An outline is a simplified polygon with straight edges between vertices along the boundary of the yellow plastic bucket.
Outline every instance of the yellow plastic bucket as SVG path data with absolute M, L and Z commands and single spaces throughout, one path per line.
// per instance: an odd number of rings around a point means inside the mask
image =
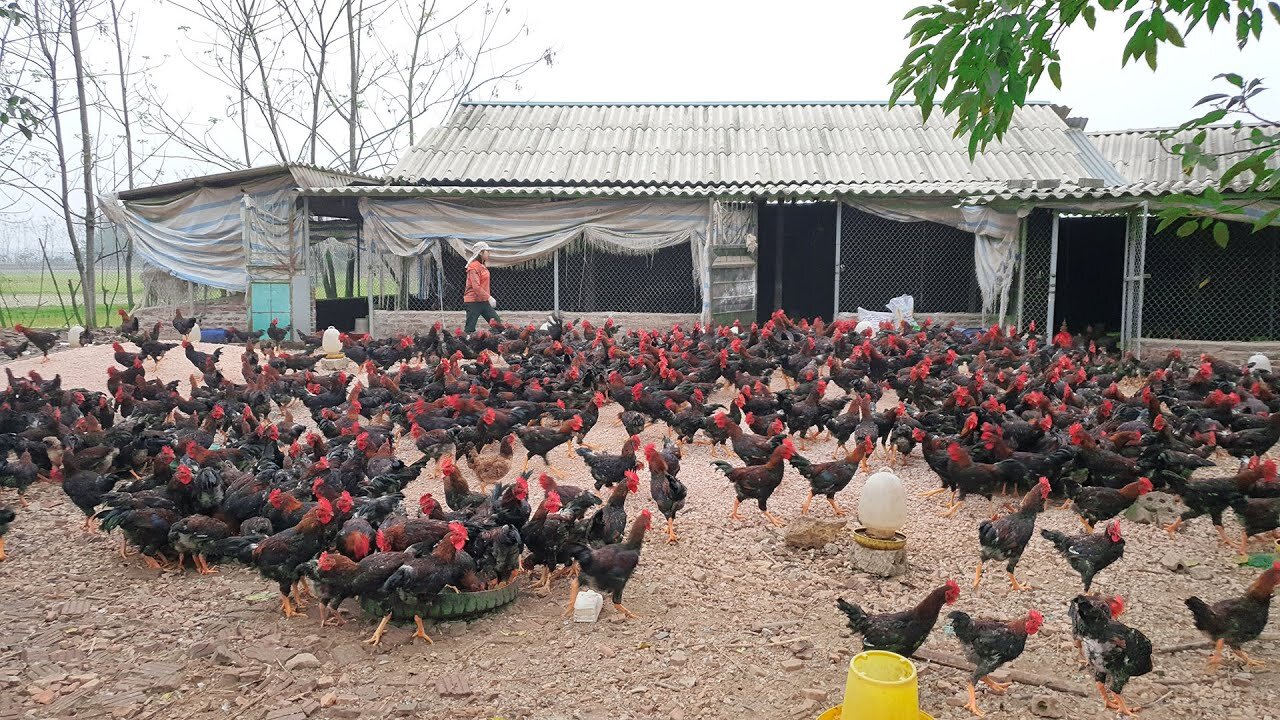
M 842 720 L 842 704 L 829 709 L 820 715 L 818 720 Z M 921 710 L 918 716 L 919 720 L 934 720 L 932 716 Z M 872 720 L 868 715 L 866 720 Z
M 857 655 L 851 660 L 847 678 L 841 720 L 860 720 L 872 718 L 879 720 L 919 720 L 918 682 L 915 667 L 909 660 L 897 654 L 885 651 L 867 651 Z

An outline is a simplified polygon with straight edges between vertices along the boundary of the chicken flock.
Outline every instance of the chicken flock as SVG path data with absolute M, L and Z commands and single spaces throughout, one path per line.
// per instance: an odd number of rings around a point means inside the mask
M 319 337 L 300 336 L 308 351 L 290 354 L 279 347 L 290 329 L 273 325 L 261 353 L 256 335 L 227 331 L 246 342 L 239 384 L 223 377 L 220 357 L 181 343 L 192 372 L 187 390 L 147 378 L 146 363 L 175 348 L 121 310 L 120 335 L 139 350 L 116 345 L 104 392 L 63 388 L 59 377 L 13 375 L 0 395 L 0 484 L 23 493 L 41 478 L 56 482 L 85 516 L 84 529 L 120 530 L 122 556 L 135 549 L 150 567 L 214 573 L 216 563 L 243 562 L 277 585 L 283 614 L 293 616 L 315 599 L 323 625 L 344 623 L 340 605 L 352 597 L 414 617 L 417 637 L 429 642 L 421 616 L 445 594 L 499 588 L 530 572 L 541 587 L 568 575 L 570 615 L 581 582 L 601 590 L 624 617 L 635 617 L 621 602 L 653 521 L 650 510 L 629 514 L 626 500 L 641 492 L 642 472 L 670 543 L 688 493 L 680 478 L 684 444 L 705 441 L 733 492 L 731 520 L 742 522 L 741 503 L 754 504 L 765 523 L 784 525 L 768 504 L 790 468 L 810 486 L 802 514 L 821 496 L 837 516 L 847 512 L 836 499 L 879 452 L 893 465 L 919 455 L 937 475 L 947 517 L 976 496 L 992 503 L 993 516 L 979 525 L 975 588 L 989 560 L 1002 562 L 1012 590 L 1026 589 L 1015 573 L 1024 552 L 1056 552 L 1081 579 L 1083 593 L 1065 601 L 1078 645 L 1108 708 L 1132 713 L 1121 693 L 1128 679 L 1152 670 L 1151 645 L 1139 630 L 1119 622 L 1122 597 L 1090 592 L 1097 575 L 1124 558 L 1122 515 L 1142 494 L 1160 489 L 1180 496 L 1186 510 L 1167 532 L 1207 514 L 1224 542 L 1245 552 L 1251 537 L 1280 529 L 1280 490 L 1275 461 L 1263 457 L 1280 439 L 1280 402 L 1271 373 L 1203 357 L 1191 362 L 1175 351 L 1157 365 L 1105 352 L 1062 331 L 1045 341 L 1034 328 L 975 331 L 930 323 L 856 331 L 850 322 L 795 321 L 779 312 L 763 325 L 632 330 L 552 319 L 543 328 L 495 324 L 470 336 L 435 325 L 426 334 L 382 339 L 343 335 L 344 352 L 356 371 L 317 372 Z M 968 684 L 969 709 L 977 715 L 976 682 L 1004 691 L 988 674 L 1019 655 L 1044 618 L 1031 608 L 1022 618 L 975 618 L 957 609 L 948 618 L 975 669 Z M 1255 662 L 1240 647 L 1262 633 L 1279 563 L 1261 573 L 1242 598 L 1185 600 L 1195 626 L 1216 642 L 1213 664 L 1227 645 L 1245 663 Z M 865 647 L 911 655 L 925 642 L 944 606 L 959 602 L 960 584 L 951 579 L 909 610 L 875 615 L 843 599 L 838 604 Z M 1082 532 L 1071 536 L 1045 529 L 1034 544 L 1036 518 L 1056 505 L 1078 514 Z M 602 418 L 627 428 L 622 448 L 594 448 L 585 439 Z M 402 491 L 425 473 L 439 476 L 444 493 L 407 502 Z M 585 462 L 595 487 L 566 485 L 556 462 Z M 1240 460 L 1237 472 L 1195 475 L 1216 451 Z M 838 442 L 835 458 L 805 457 L 810 440 L 824 434 Z M 0 561 L 5 528 L 20 520 L 20 508 L 0 506 Z M 639 435 L 650 424 L 664 427 L 665 441 L 645 444 Z M 1240 538 L 1229 538 L 1222 523 L 1228 509 L 1241 521 Z M 43 351 L 54 343 L 25 328 L 17 328 Z M 368 642 L 379 643 L 392 614 L 389 610 Z M 529 483 L 539 483 L 544 500 L 531 507 Z M 182 335 L 196 321 L 178 315 L 172 324 Z M 420 457 L 406 464 L 397 448 L 411 445 Z M 998 495 L 1012 499 L 1004 515 L 994 515 Z M 731 399 L 720 405 L 707 399 L 724 387 Z M 898 399 L 877 411 L 886 390 Z M 788 389 L 770 389 L 776 373 Z M 507 481 L 519 453 L 519 475 Z

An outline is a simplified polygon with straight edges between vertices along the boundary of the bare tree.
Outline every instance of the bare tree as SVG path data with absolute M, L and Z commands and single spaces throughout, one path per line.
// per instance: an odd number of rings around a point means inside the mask
M 67 4 L 68 28 L 75 74 L 75 81 L 80 128 L 84 201 L 83 214 L 84 240 L 84 257 L 89 260 L 82 269 L 81 287 L 85 305 L 85 322 L 90 328 L 96 325 L 96 302 L 95 295 L 96 265 L 94 261 L 96 221 L 93 166 L 93 140 L 89 116 L 89 101 L 86 87 L 84 54 L 80 39 L 80 6 L 75 0 L 70 0 Z

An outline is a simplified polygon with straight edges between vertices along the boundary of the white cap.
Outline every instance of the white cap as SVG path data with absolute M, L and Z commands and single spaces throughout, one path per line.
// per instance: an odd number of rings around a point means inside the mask
M 471 254 L 467 262 L 469 263 L 477 259 L 481 252 L 491 250 L 490 246 L 485 241 L 481 241 L 472 246 Z
M 1252 371 L 1260 371 L 1271 372 L 1272 366 L 1269 359 L 1264 354 L 1256 354 L 1248 358 L 1247 365 Z

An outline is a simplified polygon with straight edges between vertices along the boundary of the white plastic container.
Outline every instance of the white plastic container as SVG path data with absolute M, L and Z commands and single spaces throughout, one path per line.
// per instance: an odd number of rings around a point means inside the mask
M 185 338 L 194 345 L 195 344 L 201 342 L 201 329 L 200 325 L 197 321 L 193 326 Z
M 602 610 L 604 600 L 602 595 L 589 589 L 581 589 L 576 598 L 573 618 L 575 622 L 593 623 L 597 621 Z

